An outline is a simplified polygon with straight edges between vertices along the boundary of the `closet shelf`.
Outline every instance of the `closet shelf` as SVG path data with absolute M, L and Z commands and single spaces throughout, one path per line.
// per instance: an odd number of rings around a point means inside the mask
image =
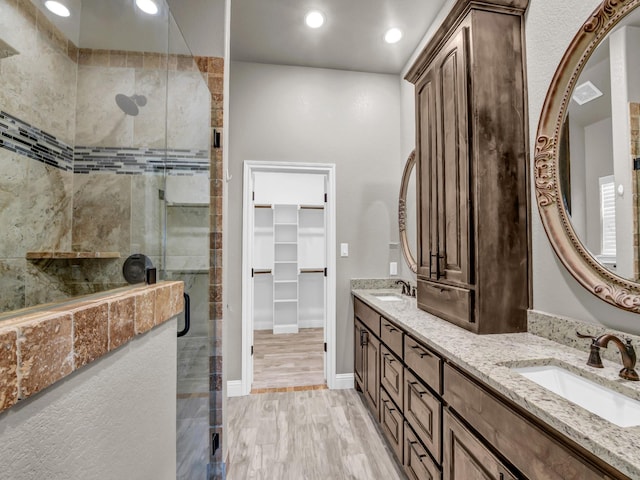
M 277 245 L 296 245 L 299 243 L 294 241 L 281 242 L 277 241 L 273 243 Z
M 295 260 L 291 261 L 274 261 L 274 264 L 297 264 L 297 261 Z
M 297 280 L 275 280 L 274 283 L 279 284 L 297 284 Z
M 296 303 L 299 301 L 296 299 L 276 299 L 272 301 L 275 303 Z
M 49 259 L 114 259 L 121 258 L 120 252 L 107 252 L 69 251 L 31 251 L 26 253 L 26 259 L 30 260 Z

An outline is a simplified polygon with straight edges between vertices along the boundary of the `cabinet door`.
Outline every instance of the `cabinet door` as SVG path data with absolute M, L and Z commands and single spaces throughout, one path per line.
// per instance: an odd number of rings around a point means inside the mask
M 379 359 L 380 355 L 380 342 L 369 332 L 365 330 L 364 337 L 366 343 L 365 347 L 364 382 L 364 396 L 375 418 L 379 420 L 379 399 L 380 377 Z
M 356 385 L 359 386 L 360 390 L 364 392 L 364 351 L 365 353 L 364 344 L 364 328 L 360 322 L 356 320 L 355 324 L 354 339 L 354 350 L 355 354 L 354 363 L 354 369 Z
M 433 262 L 435 258 L 437 249 L 437 199 L 435 185 L 437 158 L 437 147 L 436 140 L 437 126 L 435 69 L 429 69 L 424 75 L 422 82 L 417 86 L 417 143 L 416 176 L 417 182 L 418 222 L 417 229 L 418 233 L 418 248 L 417 257 L 418 275 L 436 279 L 436 266 Z
M 434 252 L 437 256 L 437 277 L 449 281 L 464 284 L 470 283 L 470 245 L 469 241 L 470 205 L 470 170 L 467 81 L 467 61 L 468 27 L 461 27 L 434 61 L 437 92 L 436 103 L 438 164 L 436 165 L 437 217 L 437 244 Z
M 488 448 L 447 411 L 445 411 L 443 432 L 444 444 L 443 480 L 517 480 L 516 476 L 512 474 Z

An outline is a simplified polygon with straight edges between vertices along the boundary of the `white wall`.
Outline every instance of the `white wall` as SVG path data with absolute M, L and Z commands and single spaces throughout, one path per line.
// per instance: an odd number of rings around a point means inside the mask
M 611 98 L 614 136 L 613 141 L 613 166 L 616 188 L 622 186 L 624 192 L 622 196 L 616 194 L 616 251 L 617 273 L 621 276 L 627 278 L 633 278 L 634 244 L 633 218 L 634 210 L 632 171 L 630 167 L 631 163 L 631 139 L 629 102 L 640 102 L 640 87 L 637 80 L 640 73 L 640 60 L 637 54 L 640 43 L 640 28 L 636 27 L 626 26 L 611 34 L 610 45 L 611 84 L 615 86 L 612 90 Z
M 176 479 L 176 323 L 174 319 L 135 339 L 31 398 L 0 414 L 0 478 L 22 480 L 38 478 L 50 480 L 121 480 Z
M 528 84 L 530 136 L 530 148 L 533 156 L 535 149 L 535 139 L 539 117 L 550 82 L 563 54 L 573 37 L 587 18 L 599 4 L 600 0 L 568 0 L 561 2 L 550 0 L 531 0 L 526 17 L 526 49 Z M 604 325 L 633 333 L 640 333 L 640 316 L 622 311 L 607 304 L 589 293 L 571 277 L 556 257 L 549 243 L 541 223 L 537 208 L 534 189 L 532 191 L 533 297 L 533 305 L 535 309 Z
M 584 204 L 586 208 L 586 236 L 581 237 L 589 251 L 597 255 L 601 254 L 601 227 L 599 179 L 604 176 L 613 175 L 613 162 L 611 156 L 613 150 L 612 119 L 608 118 L 584 127 L 585 151 L 584 163 L 585 167 L 585 195 Z
M 336 163 L 337 211 L 337 242 L 350 244 L 349 258 L 337 258 L 337 374 L 353 372 L 353 344 L 352 311 L 349 282 L 351 278 L 374 277 L 388 277 L 389 241 L 397 241 L 397 198 L 401 171 L 400 132 L 400 97 L 397 76 L 308 68 L 232 62 L 230 66 L 230 114 L 228 151 L 229 155 L 229 173 L 233 176 L 228 185 L 227 241 L 225 247 L 228 261 L 225 265 L 227 309 L 225 313 L 225 362 L 228 380 L 238 380 L 241 376 L 241 278 L 242 232 L 242 166 L 244 160 Z

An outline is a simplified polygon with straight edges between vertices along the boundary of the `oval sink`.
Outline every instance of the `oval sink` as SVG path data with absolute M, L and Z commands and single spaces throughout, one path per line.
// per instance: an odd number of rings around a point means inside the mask
M 545 365 L 547 366 L 513 367 L 511 369 L 547 389 L 599 416 L 621 427 L 630 427 L 640 425 L 640 402 L 555 365 Z

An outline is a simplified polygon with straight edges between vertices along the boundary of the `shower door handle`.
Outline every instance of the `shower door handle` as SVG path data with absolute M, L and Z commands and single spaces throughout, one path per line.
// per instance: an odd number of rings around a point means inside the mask
M 187 334 L 190 328 L 190 298 L 188 294 L 184 292 L 184 307 L 185 321 L 184 328 L 177 332 L 177 337 L 181 337 Z

